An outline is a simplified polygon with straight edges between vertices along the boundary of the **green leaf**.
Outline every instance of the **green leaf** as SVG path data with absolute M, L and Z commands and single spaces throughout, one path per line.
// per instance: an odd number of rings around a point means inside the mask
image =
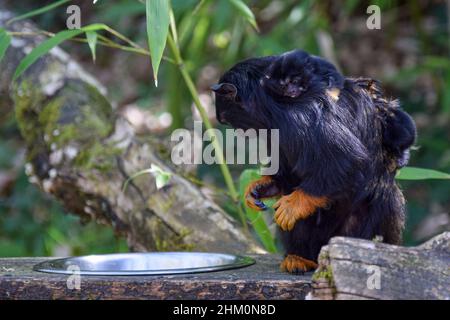
M 406 167 L 401 169 L 398 173 L 396 177 L 396 179 L 403 180 L 417 180 L 438 179 L 450 179 L 450 174 L 434 170 L 412 167 Z
M 266 250 L 272 253 L 277 253 L 277 248 L 274 239 L 264 219 L 264 212 L 257 211 L 247 207 L 245 204 L 245 199 L 244 199 L 246 187 L 252 182 L 260 178 L 259 170 L 251 169 L 247 169 L 242 172 L 239 181 L 239 188 L 241 201 L 245 209 L 246 216 L 249 221 L 260 239 Z
M 155 86 L 158 84 L 157 78 L 159 67 L 166 44 L 170 20 L 170 7 L 169 0 L 146 0 L 146 9 L 147 31 L 148 41 L 152 63 Z
M 7 24 L 9 24 L 13 22 L 25 19 L 42 14 L 58 7 L 66 3 L 72 1 L 70 0 L 60 0 L 35 10 L 28 12 L 27 13 L 16 17 L 8 21 Z
M 89 48 L 90 48 L 93 60 L 95 63 L 96 57 L 96 49 L 97 39 L 98 37 L 96 32 L 94 31 L 90 31 L 86 32 L 86 38 L 88 42 Z
M 43 42 L 35 48 L 23 59 L 22 59 L 17 68 L 13 77 L 13 80 L 15 80 L 21 75 L 34 63 L 41 57 L 46 54 L 52 49 L 64 41 L 74 37 L 82 33 L 92 31 L 102 30 L 107 30 L 109 29 L 106 25 L 102 24 L 94 24 L 78 29 L 61 31 L 52 37 Z
M 151 174 L 154 176 L 155 180 L 156 186 L 158 190 L 162 188 L 167 185 L 171 178 L 172 174 L 172 173 L 164 171 L 158 166 L 151 163 L 151 167 L 147 169 L 142 170 L 134 174 L 125 181 L 122 190 L 124 193 L 127 188 L 130 182 L 136 178 L 143 175 L 147 174 Z
M 0 28 L 0 63 L 3 58 L 6 51 L 9 46 L 11 41 L 11 37 L 4 29 Z
M 254 14 L 253 13 L 247 5 L 241 0 L 229 0 L 230 2 L 245 19 L 255 28 L 255 30 L 259 31 Z
M 157 174 L 155 176 L 155 181 L 157 189 L 160 189 L 167 185 L 171 177 L 171 174 L 166 172 L 167 173 L 163 173 Z

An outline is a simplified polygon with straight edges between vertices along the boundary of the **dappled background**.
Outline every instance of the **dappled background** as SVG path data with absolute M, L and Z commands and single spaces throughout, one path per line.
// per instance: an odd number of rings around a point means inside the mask
M 208 87 L 218 80 L 221 73 L 238 61 L 248 57 L 276 54 L 298 48 L 323 56 L 335 63 L 345 75 L 371 77 L 381 80 L 390 96 L 399 98 L 405 110 L 413 116 L 417 124 L 419 137 L 409 165 L 450 172 L 450 1 L 307 1 L 287 0 L 283 1 L 245 0 L 257 19 L 257 31 L 228 0 L 172 0 L 185 65 L 195 81 L 203 103 L 214 122 L 214 105 Z M 16 256 L 65 255 L 127 251 L 125 240 L 115 237 L 111 228 L 88 222 L 81 225 L 78 217 L 65 213 L 61 206 L 30 183 L 25 173 L 25 151 L 12 110 L 4 109 L 0 114 L 0 256 Z M 167 136 L 176 127 L 192 127 L 192 119 L 198 119 L 191 97 L 176 67 L 163 60 L 159 73 L 159 86 L 154 88 L 151 64 L 148 56 L 107 47 L 98 47 L 96 63 L 92 62 L 91 54 L 87 45 L 68 41 L 62 47 L 88 71 L 95 75 L 108 89 L 110 99 L 115 102 L 118 112 L 125 116 L 141 135 Z M 450 228 L 450 183 L 445 180 L 401 181 L 407 199 L 408 213 L 405 244 L 412 245 Z M 82 25 L 101 22 L 109 25 L 145 47 L 146 43 L 145 7 L 140 1 L 122 0 L 99 0 L 95 6 L 89 1 L 72 1 L 82 7 Z M 222 191 L 224 187 L 219 168 L 212 166 L 199 166 L 192 169 L 192 174 L 206 192 L 216 199 L 232 216 L 237 214 Z M 66 6 L 62 7 L 31 19 L 42 29 L 55 33 L 66 28 Z M 381 7 L 382 30 L 369 30 L 366 26 L 368 4 L 377 4 Z M 16 14 L 23 14 L 53 1 L 5 1 Z M 232 172 L 237 178 L 243 167 L 232 167 Z

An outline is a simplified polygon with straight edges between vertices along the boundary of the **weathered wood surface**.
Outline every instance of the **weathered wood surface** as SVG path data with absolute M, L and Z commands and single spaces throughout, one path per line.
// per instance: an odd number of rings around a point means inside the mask
M 287 274 L 279 271 L 279 265 L 281 257 L 270 255 L 258 255 L 254 257 L 257 263 L 249 267 L 227 271 L 184 275 L 162 276 L 82 276 L 80 290 L 69 290 L 67 284 L 68 276 L 49 274 L 32 271 L 32 266 L 49 258 L 20 258 L 0 259 L 0 299 L 162 299 L 303 299 L 310 290 L 310 283 L 311 273 L 301 276 Z
M 32 266 L 49 258 L 8 258 L 0 259 L 0 299 L 238 299 L 343 299 L 450 299 L 450 233 L 447 232 L 417 247 L 399 247 L 366 240 L 339 237 L 331 239 L 330 243 L 322 249 L 319 268 L 314 274 L 296 275 L 279 272 L 280 255 L 253 255 L 257 263 L 249 267 L 227 271 L 182 275 L 160 276 L 82 276 L 80 290 L 69 289 L 67 283 L 69 276 L 48 274 L 33 271 Z M 375 277 L 374 270 L 379 270 L 379 290 Z
M 314 275 L 312 283 L 313 291 L 308 297 L 314 299 L 442 299 L 450 300 L 450 232 L 446 232 L 417 247 L 399 247 L 370 241 L 339 237 L 331 239 L 328 245 L 323 247 L 319 259 L 319 268 Z M 379 275 L 379 281 L 377 284 L 377 275 Z
M 100 223 L 110 224 L 117 233 L 126 235 L 130 248 L 136 251 L 155 250 L 181 250 L 189 248 L 198 251 L 214 251 L 240 253 L 249 252 L 259 253 L 264 252 L 249 234 L 243 231 L 240 225 L 180 173 L 180 168 L 169 167 L 170 151 L 167 146 L 157 141 L 139 139 L 127 121 L 116 115 L 109 101 L 104 97 L 105 90 L 92 76 L 87 73 L 61 49 L 56 48 L 36 63 L 14 84 L 12 75 L 20 60 L 44 38 L 38 36 L 14 38 L 0 66 L 0 106 L 15 108 L 16 118 L 27 147 L 27 160 L 26 171 L 31 181 L 61 201 L 68 211 L 77 214 L 83 219 L 92 219 Z M 152 163 L 174 175 L 168 185 L 160 190 L 156 189 L 154 178 L 150 175 L 136 178 L 126 191 L 122 193 L 122 186 L 128 177 L 144 169 L 150 168 Z M 0 4 L 0 26 L 10 31 L 35 32 L 35 27 L 28 22 L 19 21 L 5 26 L 5 22 L 12 17 L 12 13 L 2 9 Z

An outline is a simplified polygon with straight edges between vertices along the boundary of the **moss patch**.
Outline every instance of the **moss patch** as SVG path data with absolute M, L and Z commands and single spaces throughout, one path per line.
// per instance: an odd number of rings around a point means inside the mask
M 115 167 L 115 157 L 121 154 L 122 150 L 113 146 L 109 146 L 98 142 L 96 142 L 88 148 L 90 149 L 80 150 L 74 161 L 74 166 L 85 169 L 96 169 L 102 172 L 109 171 Z
M 321 279 L 328 280 L 326 281 L 330 284 L 333 284 L 334 282 L 332 270 L 330 265 L 327 266 L 322 268 L 314 273 L 312 277 L 312 280 L 323 280 Z
M 184 238 L 193 232 L 187 229 L 186 229 L 181 231 L 179 235 L 176 235 L 168 239 L 161 239 L 155 238 L 155 242 L 156 250 L 159 251 L 191 251 L 195 248 L 194 244 L 189 244 L 184 242 Z
M 114 128 L 115 117 L 109 103 L 103 95 L 94 87 L 78 80 L 68 80 L 63 88 L 51 97 L 45 97 L 39 92 L 39 87 L 24 81 L 15 90 L 16 117 L 22 134 L 29 147 L 29 159 L 43 152 L 48 153 L 52 150 L 64 148 L 69 144 L 75 148 L 77 153 L 74 160 L 74 165 L 86 169 L 96 168 L 103 171 L 111 169 L 115 164 L 115 156 L 120 154 L 121 150 L 110 144 L 105 143 L 104 139 L 108 137 Z

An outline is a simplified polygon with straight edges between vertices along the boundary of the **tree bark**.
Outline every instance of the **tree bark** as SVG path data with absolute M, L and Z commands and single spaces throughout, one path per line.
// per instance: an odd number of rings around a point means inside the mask
M 98 222 L 112 225 L 116 232 L 126 235 L 131 248 L 136 251 L 159 250 L 185 250 L 233 252 L 264 252 L 248 233 L 217 205 L 209 199 L 195 186 L 168 166 L 170 151 L 158 142 L 139 139 L 125 119 L 116 116 L 110 103 L 105 97 L 106 90 L 90 75 L 86 72 L 60 48 L 56 48 L 32 65 L 18 81 L 12 83 L 12 75 L 21 59 L 44 38 L 37 36 L 14 38 L 0 66 L 1 74 L 0 86 L 1 106 L 12 105 L 15 109 L 17 122 L 28 149 L 26 170 L 31 182 L 36 183 L 45 191 L 60 200 L 68 211 L 78 215 L 83 219 L 93 219 Z M 151 174 L 136 178 L 123 193 L 122 185 L 129 176 L 141 170 L 149 168 L 152 163 L 173 174 L 168 185 L 158 190 Z M 5 26 L 5 22 L 12 17 L 11 13 L 0 8 L 0 26 L 10 31 L 37 32 L 36 28 L 28 22 L 21 21 Z
M 364 240 L 338 237 L 331 239 L 328 245 L 322 248 L 319 258 L 319 267 L 312 279 L 312 291 L 308 298 L 315 299 L 422 299 L 441 299 L 450 300 L 450 232 L 446 232 L 419 246 L 410 248 L 390 245 Z

